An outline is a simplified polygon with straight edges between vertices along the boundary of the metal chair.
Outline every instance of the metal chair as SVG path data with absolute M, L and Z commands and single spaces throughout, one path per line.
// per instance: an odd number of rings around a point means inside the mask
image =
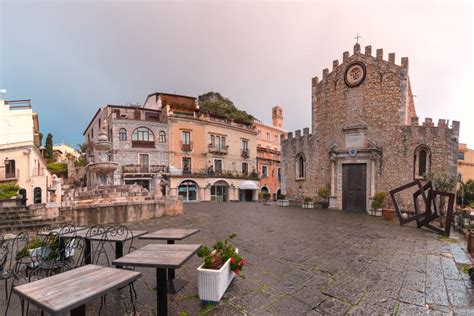
M 22 272 L 27 270 L 25 264 L 27 261 L 23 259 L 29 257 L 28 248 L 28 242 L 29 240 L 27 231 L 18 234 L 14 239 L 6 240 L 0 245 L 0 280 L 5 281 L 5 292 L 7 303 L 5 311 L 5 315 L 7 315 L 11 299 L 13 288 L 16 280 L 19 280 Z M 11 280 L 10 292 L 8 284 Z
M 110 266 L 109 262 L 105 247 L 105 235 L 107 230 L 104 226 L 100 225 L 96 225 L 89 228 L 86 234 L 85 241 L 85 252 L 84 261 L 85 259 L 84 265 L 89 263 L 94 264 L 98 264 L 102 257 L 106 257 L 107 265 Z M 92 241 L 88 239 L 90 237 L 99 237 L 101 240 L 92 242 Z

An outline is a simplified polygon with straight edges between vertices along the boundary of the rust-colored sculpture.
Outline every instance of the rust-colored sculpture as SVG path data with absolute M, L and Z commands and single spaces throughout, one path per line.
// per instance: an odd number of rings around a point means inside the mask
M 445 236 L 449 236 L 453 214 L 455 194 L 436 190 L 431 182 L 427 182 L 423 183 L 420 179 L 415 181 L 408 183 L 389 192 L 401 226 L 413 221 L 417 221 L 417 227 L 419 228 L 423 226 L 437 233 Z M 409 216 L 407 212 L 403 213 L 399 202 L 396 197 L 396 194 L 413 187 L 418 187 L 417 191 L 413 193 L 414 210 L 413 215 Z M 438 197 L 441 199 L 448 198 L 448 201 L 445 215 L 446 219 L 444 225 L 444 229 L 429 224 L 434 220 L 443 216 L 442 211 L 438 202 Z M 418 202 L 420 197 L 424 206 L 424 211 L 420 206 Z

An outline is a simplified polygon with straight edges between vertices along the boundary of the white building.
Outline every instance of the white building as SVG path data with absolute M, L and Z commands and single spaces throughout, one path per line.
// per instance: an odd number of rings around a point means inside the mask
M 46 167 L 46 162 L 39 150 L 39 126 L 37 113 L 33 112 L 30 100 L 7 101 L 0 99 L 0 184 L 5 183 L 16 183 L 20 188 L 19 194 L 26 199 L 26 205 L 48 202 L 48 187 L 51 185 L 52 177 Z

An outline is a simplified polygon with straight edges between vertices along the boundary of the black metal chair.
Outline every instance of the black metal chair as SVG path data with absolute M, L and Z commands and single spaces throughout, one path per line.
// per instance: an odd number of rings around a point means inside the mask
M 84 265 L 89 263 L 94 264 L 98 264 L 101 259 L 105 257 L 106 262 L 109 267 L 109 263 L 108 257 L 105 246 L 106 231 L 107 231 L 105 227 L 101 225 L 96 225 L 89 228 L 86 234 L 85 240 Z M 99 240 L 94 242 L 88 239 L 90 237 L 98 237 Z
M 133 234 L 129 227 L 122 225 L 115 225 L 108 227 L 106 232 L 104 242 L 110 246 L 115 253 L 115 256 L 118 257 L 125 255 L 137 249 L 137 248 L 133 246 L 133 237 L 128 241 L 124 241 L 119 247 L 115 241 L 116 238 L 119 237 L 126 240 L 133 236 Z M 133 281 L 127 285 L 118 289 L 118 291 L 121 291 L 127 287 L 128 287 L 134 315 L 136 312 L 136 308 L 135 301 L 137 298 L 137 293 L 134 286 L 135 282 Z M 101 305 L 99 312 L 100 312 L 102 308 L 102 304 L 106 305 L 106 296 L 104 296 Z M 121 266 L 122 269 L 135 270 L 135 268 L 131 267 Z M 110 267 L 110 262 L 107 255 L 106 256 L 107 263 Z M 128 309 L 128 308 L 125 304 L 125 308 Z M 107 254 L 107 251 L 104 252 Z
M 16 281 L 20 280 L 22 272 L 26 271 L 26 263 L 31 262 L 29 261 L 28 244 L 29 240 L 27 232 L 22 232 L 12 239 L 4 241 L 0 246 L 0 280 L 5 281 L 5 295 L 7 303 L 5 311 L 5 315 L 7 315 L 11 299 L 13 287 L 15 286 Z M 11 287 L 8 286 L 9 281 L 11 281 Z M 25 273 L 25 277 L 29 279 L 29 278 Z

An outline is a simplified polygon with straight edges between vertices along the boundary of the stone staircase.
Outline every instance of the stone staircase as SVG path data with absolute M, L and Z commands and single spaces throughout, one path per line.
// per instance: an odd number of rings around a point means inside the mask
M 42 216 L 35 215 L 33 211 L 27 207 L 21 206 L 12 206 L 0 208 L 0 232 L 25 231 L 36 231 L 45 225 L 60 226 L 67 224 L 67 222 L 62 218 L 43 219 Z

